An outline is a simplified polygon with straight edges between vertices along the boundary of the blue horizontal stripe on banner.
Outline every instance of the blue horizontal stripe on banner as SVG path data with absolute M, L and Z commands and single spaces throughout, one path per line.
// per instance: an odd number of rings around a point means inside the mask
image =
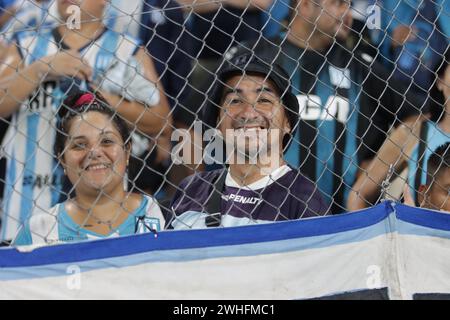
M 396 212 L 397 219 L 407 222 L 429 228 L 447 231 L 450 231 L 450 214 L 442 212 L 418 208 L 407 206 L 400 204 L 395 204 Z
M 450 231 L 432 228 L 423 226 L 400 220 L 399 221 L 397 227 L 399 234 L 406 235 L 426 236 L 429 237 L 438 237 L 444 239 L 450 239 Z
M 243 244 L 239 245 L 182 249 L 151 251 L 131 255 L 78 262 L 70 262 L 48 265 L 5 268 L 0 268 L 0 280 L 13 280 L 63 276 L 67 276 L 68 267 L 74 264 L 79 267 L 81 272 L 85 272 L 102 269 L 113 268 L 121 268 L 138 265 L 162 262 L 184 262 L 217 258 L 254 256 L 258 255 L 277 254 L 305 250 L 327 248 L 337 245 L 347 244 L 365 241 L 387 233 L 387 220 L 382 220 L 376 224 L 364 228 L 337 233 L 318 236 L 289 239 L 269 242 L 264 242 Z
M 0 249 L 0 268 L 33 266 L 40 265 L 77 262 L 127 256 L 152 251 L 228 246 L 232 246 L 253 243 L 262 243 L 332 234 L 364 228 L 375 224 L 385 219 L 392 210 L 390 202 L 385 202 L 375 207 L 364 210 L 340 215 L 293 221 L 238 227 L 208 229 L 200 230 L 174 231 L 159 232 L 157 239 L 151 234 L 147 234 L 67 244 L 38 248 L 30 252 L 20 252 L 15 249 Z

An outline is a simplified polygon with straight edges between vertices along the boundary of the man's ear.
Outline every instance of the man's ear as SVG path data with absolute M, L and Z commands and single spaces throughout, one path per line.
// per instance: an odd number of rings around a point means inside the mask
M 284 128 L 282 128 L 285 134 L 291 134 L 292 128 L 291 128 L 289 120 L 287 116 L 285 118 L 284 116 L 283 127 Z
M 427 185 L 422 185 L 424 184 L 420 185 L 417 193 L 418 201 L 420 207 L 424 207 L 426 204 L 428 196 L 427 197 L 427 193 L 429 186 Z
M 444 88 L 444 84 L 442 79 L 439 77 L 438 77 L 436 85 L 438 90 L 441 92 L 443 92 Z

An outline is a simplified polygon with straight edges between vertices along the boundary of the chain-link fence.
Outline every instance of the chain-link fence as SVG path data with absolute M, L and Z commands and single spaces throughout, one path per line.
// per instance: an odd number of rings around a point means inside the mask
M 447 0 L 352 1 L 344 0 L 137 0 L 17 1 L 2 1 L 0 57 L 0 107 L 2 141 L 1 176 L 2 187 L 1 240 L 18 245 L 73 241 L 164 230 L 231 226 L 314 217 L 361 209 L 387 198 L 438 210 L 449 211 L 450 72 L 448 68 L 450 4 Z

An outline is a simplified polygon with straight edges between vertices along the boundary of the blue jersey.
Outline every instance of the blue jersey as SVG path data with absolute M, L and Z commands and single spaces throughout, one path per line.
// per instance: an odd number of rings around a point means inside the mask
M 159 206 L 150 196 L 142 196 L 142 200 L 138 208 L 133 211 L 123 223 L 107 235 L 102 235 L 84 228 L 76 223 L 67 212 L 65 208 L 65 203 L 58 204 L 47 212 L 34 215 L 27 224 L 23 226 L 15 240 L 13 241 L 13 245 L 18 246 L 40 244 L 52 244 L 96 239 L 145 233 L 161 231 L 164 227 L 165 221 Z
M 227 227 L 296 219 L 320 216 L 326 214 L 327 208 L 315 186 L 296 170 L 284 165 L 265 177 L 247 186 L 239 186 L 228 172 L 224 183 L 223 190 L 219 190 L 221 195 L 220 206 L 220 212 L 207 212 L 210 200 L 216 181 L 223 173 L 221 169 L 208 172 L 204 172 L 188 177 L 182 181 L 172 202 L 171 207 L 176 216 L 171 225 L 176 229 L 205 228 L 210 214 L 214 215 L 219 213 L 221 217 L 221 226 Z
M 284 0 L 274 0 L 270 6 L 267 10 L 262 13 L 262 24 L 263 28 L 262 31 L 264 36 L 268 38 L 275 37 L 279 35 L 285 27 L 284 26 L 284 20 L 288 19 L 290 10 L 290 3 Z
M 3 140 L 3 155 L 7 160 L 3 208 L 2 225 L 0 239 L 12 239 L 16 234 L 19 227 L 38 209 L 50 208 L 58 202 L 60 195 L 62 176 L 62 172 L 54 155 L 54 143 L 56 134 L 57 116 L 58 109 L 67 93 L 61 84 L 73 80 L 69 78 L 62 81 L 47 81 L 42 83 L 20 107 L 12 117 L 11 123 Z M 138 46 L 135 40 L 106 29 L 100 36 L 80 49 L 80 53 L 93 69 L 94 73 L 94 81 L 111 65 L 123 65 L 136 51 Z M 36 60 L 45 56 L 54 54 L 63 49 L 68 49 L 57 29 L 47 28 L 38 33 L 34 32 L 23 32 L 16 34 L 15 40 L 25 66 L 32 64 Z M 81 83 L 82 89 L 86 84 Z
M 397 86 L 387 81 L 389 74 L 366 53 L 350 52 L 338 44 L 322 51 L 308 50 L 298 47 L 289 41 L 275 38 L 269 41 L 262 39 L 256 44 L 246 44 L 245 48 L 253 48 L 256 56 L 270 63 L 276 62 L 284 68 L 289 75 L 292 86 L 292 92 L 298 97 L 300 121 L 293 135 L 293 140 L 285 154 L 285 159 L 291 166 L 295 167 L 317 184 L 325 200 L 331 207 L 331 212 L 336 213 L 345 210 L 346 198 L 355 180 L 360 162 L 371 158 L 384 140 L 386 132 L 395 119 L 401 119 L 420 112 L 420 103 L 411 95 L 404 97 L 396 91 Z M 249 51 L 241 47 L 236 54 Z
M 450 134 L 443 132 L 436 122 L 429 121 L 425 121 L 422 125 L 426 127 L 421 130 L 426 130 L 426 140 L 419 142 L 413 150 L 411 156 L 408 160 L 408 183 L 410 187 L 410 190 L 414 190 L 413 195 L 416 199 L 416 190 L 419 186 L 415 184 L 417 175 L 421 176 L 420 177 L 420 184 L 426 184 L 427 176 L 427 166 L 428 160 L 432 153 L 440 146 L 450 141 Z M 424 143 L 424 151 L 423 156 L 419 158 L 420 143 Z
M 0 0 L 0 14 L 3 13 L 2 11 L 9 8 L 10 7 L 15 4 L 16 0 Z
M 423 73 L 430 73 L 429 69 L 439 58 L 445 51 L 450 35 L 450 0 L 403 0 L 396 1 L 388 0 L 382 0 L 377 3 L 381 8 L 381 23 L 380 30 L 375 29 L 370 31 L 373 35 L 373 39 L 380 51 L 382 57 L 387 64 L 395 62 L 406 75 L 409 79 L 420 77 Z M 401 25 L 412 26 L 415 30 L 416 39 L 406 42 L 404 46 L 399 46 L 394 52 L 392 49 L 392 35 L 395 28 Z M 420 69 L 416 71 L 418 59 L 423 65 Z M 400 77 L 402 72 L 398 72 Z
M 404 45 L 394 48 L 392 60 L 396 62 L 396 68 L 393 77 L 400 81 L 407 83 L 412 83 L 415 85 L 414 89 L 426 96 L 430 88 L 434 81 L 435 77 L 432 71 L 440 61 L 448 46 L 448 37 L 443 34 L 438 18 L 439 14 L 435 2 L 431 0 L 423 0 L 416 3 L 417 7 L 411 8 L 411 5 L 401 0 L 399 10 L 393 12 L 405 20 L 401 22 L 411 26 L 416 30 L 416 38 L 408 41 Z
M 218 59 L 233 46 L 240 42 L 259 38 L 261 36 L 263 11 L 258 9 L 243 9 L 225 5 L 213 11 L 202 13 L 198 13 L 190 15 L 191 22 L 190 27 L 190 32 L 192 33 L 193 57 L 197 56 L 201 59 Z

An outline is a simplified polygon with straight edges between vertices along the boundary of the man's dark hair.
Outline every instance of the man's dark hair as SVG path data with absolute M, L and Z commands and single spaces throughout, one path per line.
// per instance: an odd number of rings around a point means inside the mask
M 302 0 L 291 0 L 289 3 L 288 21 L 288 24 L 290 24 L 295 17 L 297 13 L 298 8 L 297 7 L 298 3 Z
M 448 142 L 440 146 L 435 150 L 429 158 L 427 164 L 427 184 L 429 185 L 433 183 L 436 179 L 436 177 L 443 173 L 447 169 L 450 167 L 450 142 Z

